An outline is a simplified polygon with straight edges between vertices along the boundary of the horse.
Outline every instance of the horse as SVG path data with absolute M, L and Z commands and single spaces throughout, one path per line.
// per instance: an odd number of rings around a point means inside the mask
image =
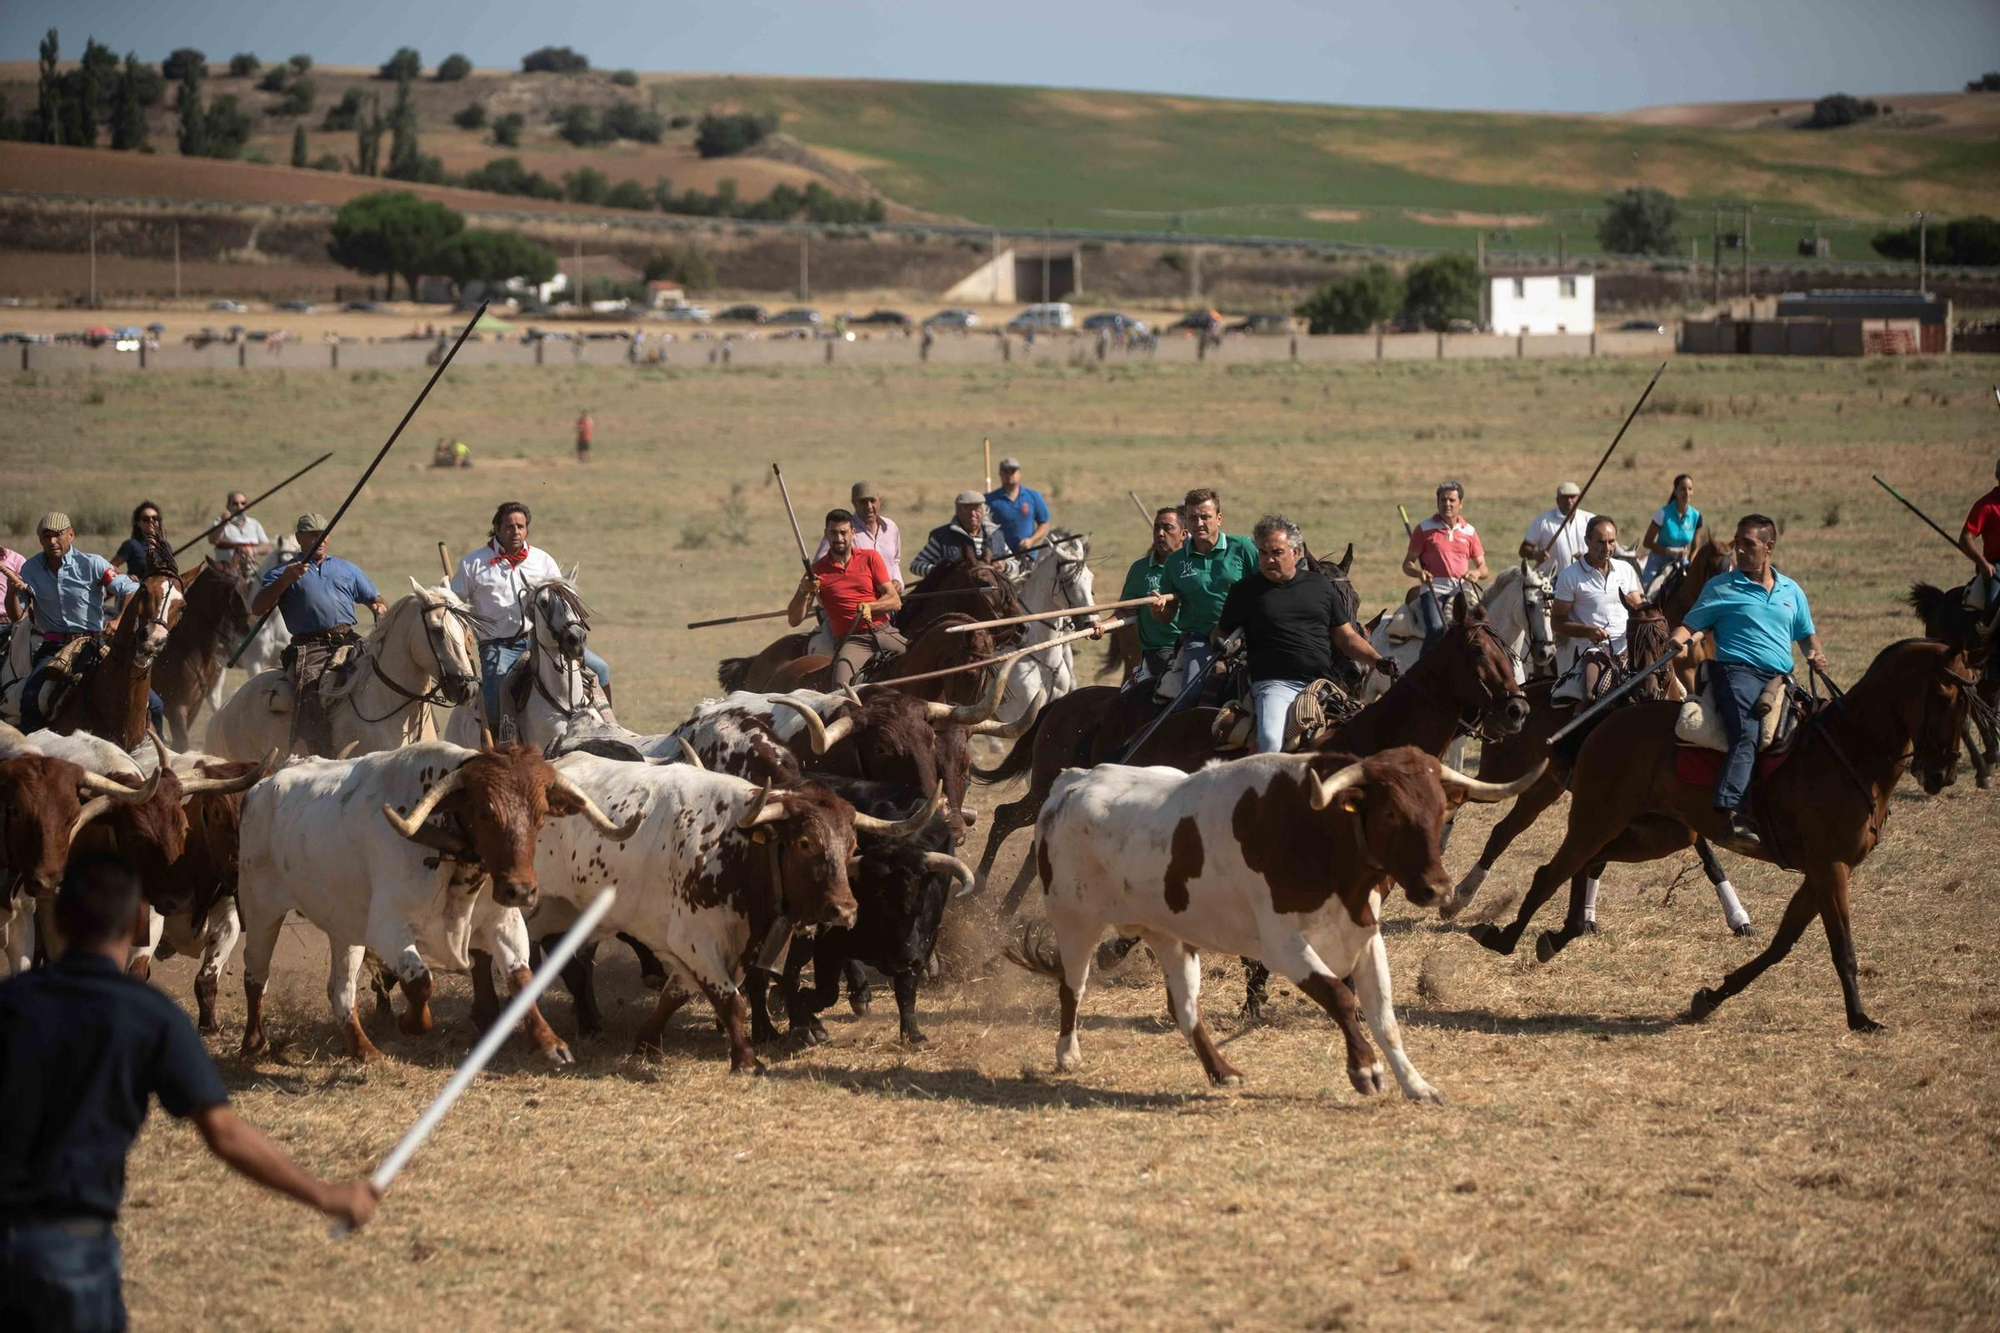
M 1974 767 L 1976 787 L 1990 789 L 1994 769 L 2000 766 L 2000 726 L 1995 726 L 1996 710 L 2000 710 L 2000 661 L 1991 656 L 1996 620 L 1983 620 L 1964 605 L 1965 585 L 1946 590 L 1921 582 L 1912 584 L 1907 601 L 1924 622 L 1926 636 L 1963 645 L 1970 665 L 1979 672 L 1978 698 L 1984 706 L 1967 725 L 1964 737 L 1967 753 Z
M 964 665 L 992 656 L 996 647 L 993 632 L 983 628 L 957 633 L 948 632 L 953 626 L 980 624 L 974 617 L 955 613 L 933 620 L 906 652 L 875 664 L 875 670 L 864 674 L 860 683 L 882 684 Z M 981 701 L 987 692 L 988 668 L 923 680 L 901 688 L 907 693 L 925 700 L 958 705 Z M 789 693 L 801 690 L 831 692 L 832 657 L 815 654 L 798 658 L 774 672 L 769 693 Z
M 207 558 L 185 586 L 187 607 L 170 634 L 152 673 L 153 689 L 162 699 L 165 721 L 175 750 L 186 751 L 190 727 L 224 676 L 227 659 L 251 625 L 250 604 L 254 589 L 247 574 Z
M 1555 679 L 1531 681 L 1525 688 L 1530 704 L 1529 722 L 1517 733 L 1483 743 L 1476 773 L 1483 781 L 1509 782 L 1544 764 L 1541 778 L 1519 797 L 1490 833 L 1475 865 L 1459 882 L 1455 894 L 1440 906 L 1440 916 L 1447 920 L 1455 918 L 1471 901 L 1500 855 L 1570 788 L 1572 749 L 1551 750 L 1547 738 L 1571 719 L 1574 710 L 1549 702 Z M 1662 612 L 1651 606 L 1633 614 L 1628 624 L 1626 658 L 1618 678 L 1655 660 L 1670 647 L 1671 635 Z M 1724 912 L 1726 925 L 1738 936 L 1754 937 L 1756 930 L 1707 839 L 1697 837 L 1694 846 Z M 1604 863 L 1600 861 L 1581 872 L 1573 889 L 1582 894 L 1586 933 L 1595 931 L 1595 905 Z M 1659 700 L 1673 696 L 1667 681 L 1657 674 L 1633 691 L 1636 701 Z M 1599 693 L 1607 692 L 1617 681 L 1601 682 Z
M 1525 560 L 1501 572 L 1482 592 L 1480 602 L 1491 625 L 1517 662 L 1517 680 L 1524 682 L 1556 675 L 1556 646 L 1552 625 L 1551 610 L 1554 600 L 1554 580 Z
M 275 613 L 266 618 L 234 664 L 251 676 L 281 667 L 284 649 L 289 645 L 290 635 L 281 615 Z M 258 564 L 252 579 L 252 589 L 261 588 L 267 575 L 301 550 L 294 534 L 283 534 L 277 538 L 272 548 Z M 224 701 L 223 678 L 219 675 L 210 692 L 209 705 L 212 712 L 220 709 Z
M 455 706 L 469 702 L 477 691 L 479 677 L 471 609 L 446 587 L 426 588 L 411 579 L 412 593 L 398 601 L 379 619 L 341 680 L 325 679 L 321 687 L 336 753 L 371 753 L 437 737 L 428 705 Z M 239 760 L 293 752 L 289 709 L 275 712 L 273 702 L 288 696 L 292 687 L 282 671 L 266 671 L 244 683 L 210 721 L 204 748 L 215 756 Z
M 503 719 L 485 719 L 500 741 L 514 740 L 544 752 L 579 719 L 596 726 L 607 722 L 598 702 L 600 696 L 586 679 L 583 655 L 589 637 L 589 609 L 576 590 L 577 569 L 573 567 L 567 575 L 530 586 L 523 600 L 523 618 L 530 640 L 526 656 L 512 671 L 526 674 L 525 699 L 517 712 L 508 713 L 505 697 L 512 687 L 504 682 L 501 689 Z M 481 712 L 476 699 L 453 709 L 445 722 L 445 739 L 468 748 L 481 748 Z
M 1680 626 L 1710 579 L 1735 570 L 1734 547 L 1711 534 L 1708 540 L 1696 550 L 1686 563 L 1676 563 L 1669 568 L 1645 594 L 1664 614 L 1670 631 Z M 1684 693 L 1692 696 L 1696 688 L 1695 671 L 1700 661 L 1712 658 L 1712 641 L 1706 636 L 1696 641 L 1695 654 L 1683 656 L 1672 669 L 1679 679 Z
M 125 605 L 101 657 L 79 686 L 70 690 L 46 722 L 48 729 L 65 736 L 81 730 L 103 738 L 130 752 L 143 741 L 148 730 L 151 673 L 187 603 L 181 579 L 164 548 L 155 547 L 150 572 Z
M 1020 603 L 1031 613 L 1090 606 L 1094 598 L 1094 577 L 1088 565 L 1089 533 L 1073 534 L 1058 529 L 1045 541 L 1049 554 L 1038 560 L 1017 591 Z M 1072 646 L 1066 643 L 1018 658 L 1009 669 L 1008 686 L 998 715 L 1011 724 L 1036 713 L 1049 702 L 1070 692 L 1076 685 Z M 1078 625 L 1072 619 L 1036 621 L 1023 627 L 1017 647 L 1036 646 Z
M 1644 703 L 1608 712 L 1585 739 L 1575 762 L 1567 833 L 1551 860 L 1539 868 L 1512 924 L 1475 927 L 1472 937 L 1489 950 L 1511 955 L 1527 925 L 1558 885 L 1600 861 L 1644 862 L 1679 853 L 1701 835 L 1748 856 L 1802 871 L 1803 878 L 1764 951 L 1727 975 L 1719 987 L 1696 990 L 1688 1015 L 1699 1022 L 1787 954 L 1816 915 L 1824 924 L 1851 1031 L 1880 1030 L 1861 1005 L 1850 915 L 1849 877 L 1879 841 L 1896 787 L 1908 767 L 1931 796 L 1955 782 L 1961 732 L 1977 691 L 1962 646 L 1925 639 L 1908 639 L 1884 647 L 1858 683 L 1809 715 L 1788 752 L 1752 786 L 1750 797 L 1762 834 L 1759 845 L 1730 842 L 1727 815 L 1711 809 L 1711 790 L 1678 777 L 1675 730 L 1680 704 Z M 1537 956 L 1547 960 L 1583 930 L 1580 895 L 1573 888 L 1565 926 L 1538 937 Z

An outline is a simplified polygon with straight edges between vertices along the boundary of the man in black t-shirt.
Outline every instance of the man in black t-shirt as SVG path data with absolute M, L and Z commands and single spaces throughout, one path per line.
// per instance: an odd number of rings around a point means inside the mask
M 54 909 L 69 951 L 51 967 L 0 983 L 0 1329 L 30 1333 L 40 1330 L 123 1330 L 126 1326 L 115 1224 L 125 1184 L 125 1160 L 154 1095 L 171 1115 L 193 1120 L 211 1152 L 247 1177 L 356 1228 L 374 1213 L 377 1194 L 366 1181 L 334 1185 L 307 1174 L 257 1129 L 234 1115 L 219 1077 L 188 1017 L 171 999 L 125 973 L 126 954 L 147 925 L 137 877 L 115 857 L 96 855 L 72 860 Z
M 1283 515 L 1266 515 L 1253 529 L 1261 578 L 1245 578 L 1230 588 L 1214 633 L 1218 642 L 1241 628 L 1244 634 L 1255 722 L 1255 748 L 1260 754 L 1282 750 L 1286 721 L 1293 701 L 1312 681 L 1331 676 L 1333 649 L 1384 674 L 1394 674 L 1393 663 L 1378 654 L 1360 633 L 1325 575 L 1299 567 L 1304 544 L 1301 530 Z

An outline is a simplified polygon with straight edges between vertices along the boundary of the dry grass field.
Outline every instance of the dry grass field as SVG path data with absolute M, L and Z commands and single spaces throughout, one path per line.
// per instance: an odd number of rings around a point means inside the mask
M 1388 908 L 1387 940 L 1410 1056 L 1449 1101 L 1442 1109 L 1355 1097 L 1333 1026 L 1286 985 L 1266 1026 L 1241 1026 L 1239 968 L 1210 959 L 1209 1011 L 1248 1087 L 1213 1093 L 1165 1015 L 1156 971 L 1138 955 L 1084 999 L 1084 1071 L 1054 1075 L 1055 987 L 996 960 L 979 899 L 949 924 L 951 972 L 919 1000 L 931 1046 L 900 1049 L 889 1016 L 829 1012 L 830 1047 L 767 1053 L 769 1077 L 734 1079 L 707 1018 L 684 1012 L 657 1065 L 627 1054 L 651 997 L 615 945 L 599 978 L 611 1030 L 558 1075 L 510 1049 L 440 1130 L 361 1237 L 332 1243 L 311 1216 L 225 1176 L 186 1128 L 156 1120 L 134 1153 L 124 1224 L 128 1296 L 138 1328 L 618 1327 L 785 1328 L 1993 1328 L 2000 1305 L 2000 908 L 1996 798 L 1965 781 L 1933 800 L 1907 785 L 1854 893 L 1863 990 L 1887 1034 L 1849 1035 L 1821 934 L 1702 1026 L 1681 1022 L 1688 997 L 1756 947 L 1728 936 L 1692 858 L 1610 871 L 1599 911 L 1606 928 L 1548 965 L 1495 957 L 1399 900 Z M 1400 595 L 1398 501 L 1417 509 L 1443 475 L 1466 480 L 1469 517 L 1504 551 L 1561 479 L 1587 473 L 1652 368 L 1620 361 L 1239 368 L 923 367 L 797 371 L 474 370 L 447 376 L 333 542 L 391 590 L 436 577 L 435 541 L 469 549 L 498 499 L 527 499 L 539 544 L 577 561 L 628 723 L 664 729 L 712 688 L 715 659 L 765 642 L 760 626 L 686 633 L 686 619 L 780 606 L 796 569 L 769 463 L 781 460 L 808 529 L 859 474 L 877 479 L 911 543 L 980 472 L 980 437 L 1021 458 L 1064 522 L 1092 531 L 1107 594 L 1145 538 L 1125 491 L 1159 503 L 1198 483 L 1219 485 L 1230 531 L 1282 507 L 1321 551 L 1352 541 L 1366 610 Z M 1633 535 L 1684 469 L 1711 515 L 1766 509 L 1785 522 L 1778 563 L 1807 587 L 1840 681 L 1916 624 L 1896 598 L 1911 578 L 1954 579 L 1955 559 L 1866 480 L 1878 470 L 1948 523 L 1987 485 L 1999 435 L 1984 362 L 1675 361 L 1591 498 Z M 232 485 L 254 489 L 325 447 L 338 458 L 262 514 L 267 524 L 335 504 L 422 383 L 418 374 L 0 378 L 1 541 L 50 505 L 119 515 L 143 494 L 164 505 L 170 535 L 191 532 Z M 242 1109 L 321 1173 L 365 1173 L 440 1087 L 469 1041 L 469 988 L 449 979 L 430 1039 L 370 1022 L 391 1061 L 351 1065 L 324 1010 L 324 944 L 289 927 L 274 988 L 280 1058 L 239 1064 L 240 968 L 226 981 L 217 1056 Z M 1514 898 L 1560 834 L 1561 806 L 1487 880 L 1486 911 Z M 1795 877 L 1732 862 L 1747 908 L 1773 926 Z M 421 466 L 440 433 L 472 441 L 480 466 L 443 474 Z M 1470 807 L 1446 858 L 1468 867 L 1494 812 Z M 571 463 L 569 423 L 586 404 L 597 417 L 596 463 Z M 155 976 L 185 1000 L 192 968 L 174 959 Z M 997 869 L 1004 884 L 1028 846 L 1018 834 Z M 572 1034 L 568 1000 L 554 998 L 549 1019 Z

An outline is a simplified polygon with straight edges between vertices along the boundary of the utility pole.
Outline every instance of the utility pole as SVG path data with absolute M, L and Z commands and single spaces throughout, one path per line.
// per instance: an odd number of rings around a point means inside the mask
M 1558 243 L 1557 268 L 1566 268 L 1566 233 L 1558 232 Z
M 182 293 L 178 223 L 176 220 L 172 225 L 172 232 L 175 298 L 177 302 L 181 299 Z
M 1741 234 L 1742 252 L 1741 274 L 1742 296 L 1747 300 L 1751 295 L 1750 262 L 1751 243 L 1750 212 L 1746 207 L 1742 212 L 1742 230 Z
M 573 301 L 579 314 L 582 313 L 584 301 L 583 289 L 583 255 L 581 234 L 578 235 L 575 245 Z
M 999 261 L 1000 251 L 1000 234 L 996 228 L 989 231 L 989 254 L 992 272 L 993 287 L 992 292 L 992 304 L 1001 305 L 1001 273 Z
M 802 232 L 800 240 L 798 297 L 801 301 L 810 300 L 809 259 L 810 231 Z
M 96 239 L 94 203 L 88 207 L 90 248 L 90 303 L 93 309 L 98 306 L 97 293 Z
M 1201 265 L 1201 248 L 1197 245 L 1189 248 L 1190 268 L 1190 304 L 1198 307 L 1203 303 Z
M 1917 214 L 1919 234 L 1919 293 L 1927 293 L 1927 223 L 1926 214 L 1920 210 Z
M 1045 219 L 1045 235 L 1042 259 L 1042 303 L 1046 305 L 1050 300 L 1050 251 L 1052 244 L 1052 217 Z
M 1712 207 L 1712 281 L 1711 304 L 1719 306 L 1722 281 L 1720 251 L 1719 204 Z

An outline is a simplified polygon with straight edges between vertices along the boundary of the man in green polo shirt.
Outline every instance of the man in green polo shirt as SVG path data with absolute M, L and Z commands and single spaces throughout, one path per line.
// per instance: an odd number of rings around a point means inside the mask
M 1156 513 L 1151 548 L 1130 567 L 1119 597 L 1124 600 L 1162 593 L 1168 559 L 1182 547 L 1186 535 L 1179 509 L 1167 506 Z M 1175 616 L 1170 615 L 1164 623 L 1149 614 L 1141 614 L 1135 620 L 1142 658 L 1133 675 L 1133 682 L 1158 679 L 1165 674 L 1178 634 Z
M 1162 594 L 1172 594 L 1176 602 L 1170 607 L 1162 595 L 1149 611 L 1161 623 L 1173 622 L 1178 635 L 1178 651 L 1173 668 L 1163 680 L 1160 695 L 1170 699 L 1217 655 L 1218 649 L 1209 642 L 1230 589 L 1240 580 L 1258 573 L 1258 555 L 1254 543 L 1246 537 L 1225 535 L 1222 530 L 1219 497 L 1214 489 L 1198 488 L 1188 492 L 1181 507 L 1188 533 L 1187 543 L 1167 558 Z

